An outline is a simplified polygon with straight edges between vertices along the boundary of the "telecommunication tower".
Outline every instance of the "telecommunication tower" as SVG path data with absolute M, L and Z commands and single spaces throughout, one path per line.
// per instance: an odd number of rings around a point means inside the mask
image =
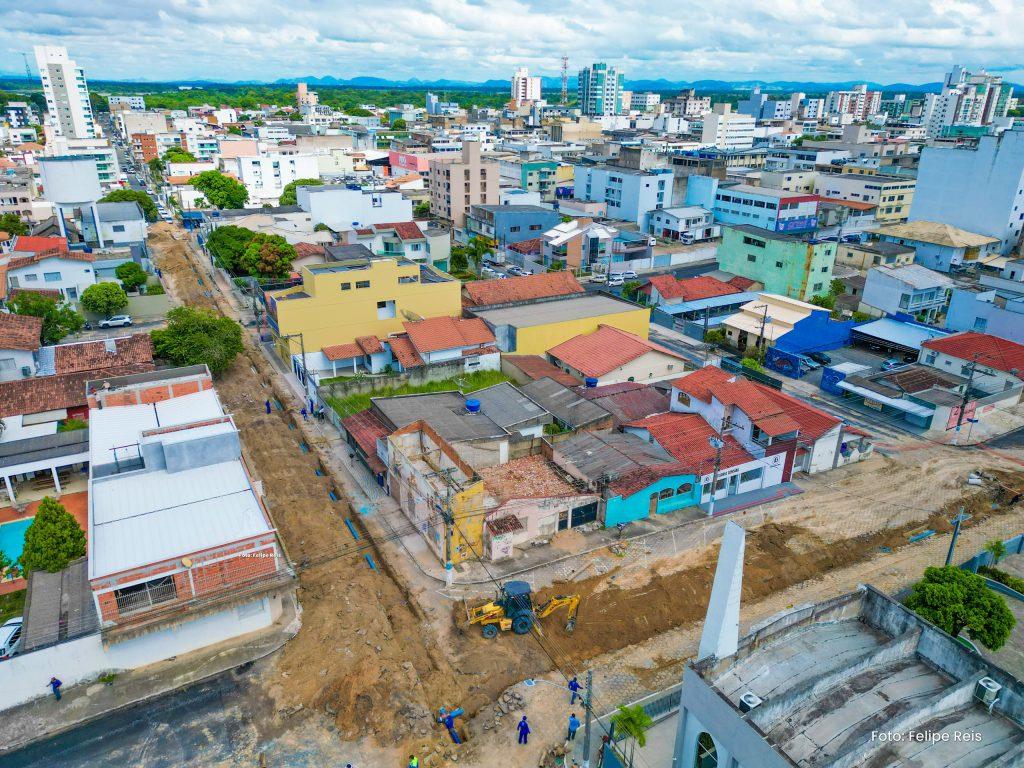
M 569 60 L 568 56 L 562 56 L 561 79 L 561 103 L 563 106 L 568 104 L 568 64 Z

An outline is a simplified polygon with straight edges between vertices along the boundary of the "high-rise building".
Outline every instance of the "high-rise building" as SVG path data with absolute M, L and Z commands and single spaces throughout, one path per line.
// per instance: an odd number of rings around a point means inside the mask
M 304 107 L 313 107 L 319 105 L 319 97 L 317 92 L 308 90 L 308 84 L 299 82 L 296 88 L 296 97 L 297 105 L 300 110 Z
M 946 76 L 941 94 L 926 94 L 922 119 L 929 136 L 940 136 L 946 127 L 956 125 L 983 126 L 989 125 L 996 119 L 1007 115 L 1012 94 L 1012 86 L 1002 84 L 1002 77 L 988 74 L 983 70 L 973 74 L 957 64 Z
M 83 71 L 68 55 L 67 48 L 60 46 L 35 46 L 34 50 L 47 105 L 48 123 L 53 126 L 56 135 L 72 138 L 96 138 L 100 133 L 93 117 L 88 88 Z
M 655 110 L 660 103 L 661 98 L 660 94 L 652 92 L 634 92 L 631 96 L 629 104 L 632 111 L 650 112 Z
M 511 86 L 511 93 L 512 99 L 516 106 L 520 106 L 526 103 L 537 101 L 541 99 L 541 78 L 529 76 L 527 68 L 521 67 L 515 71 L 512 77 Z
M 851 115 L 854 121 L 861 122 L 866 121 L 870 115 L 877 114 L 880 110 L 882 95 L 881 91 L 868 91 L 866 85 L 859 85 L 848 91 L 833 91 L 828 93 L 826 100 L 826 113 L 833 115 Z
M 1009 256 L 1020 245 L 1024 226 L 1024 131 L 1008 130 L 998 136 L 982 136 L 974 149 L 958 147 L 926 147 L 922 150 L 917 180 L 917 189 L 910 212 L 910 222 L 921 220 L 946 224 L 1000 240 L 999 250 L 1002 255 Z
M 690 88 L 681 91 L 679 95 L 664 102 L 666 112 L 676 117 L 695 118 L 711 111 L 711 97 L 697 97 L 695 89 Z
M 714 104 L 713 111 L 704 115 L 701 141 L 703 145 L 710 146 L 720 149 L 749 149 L 753 147 L 754 133 L 756 121 L 753 116 L 732 112 L 731 105 L 727 103 Z
M 495 205 L 499 203 L 500 178 L 500 164 L 494 160 L 486 160 L 481 156 L 482 142 L 473 140 L 464 140 L 461 154 L 449 153 L 449 156 L 435 156 L 430 159 L 428 177 L 430 196 L 431 214 L 452 221 L 454 226 L 461 229 L 466 225 L 466 213 L 472 205 Z
M 593 116 L 615 115 L 622 112 L 622 93 L 624 82 L 624 76 L 606 63 L 596 63 L 579 71 L 578 80 L 578 105 L 584 115 Z

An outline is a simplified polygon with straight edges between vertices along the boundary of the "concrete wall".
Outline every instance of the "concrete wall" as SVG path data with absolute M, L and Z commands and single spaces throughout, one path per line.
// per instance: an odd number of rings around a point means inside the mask
M 650 309 L 639 307 L 633 308 L 623 305 L 623 311 L 573 320 L 569 320 L 541 325 L 515 328 L 513 332 L 514 345 L 511 349 L 501 345 L 510 343 L 509 331 L 498 336 L 497 329 L 492 329 L 499 340 L 499 348 L 503 351 L 519 354 L 543 354 L 549 349 L 576 336 L 595 332 L 601 324 L 606 324 L 637 335 L 644 338 L 648 338 Z
M 20 655 L 3 662 L 3 708 L 8 708 L 49 694 L 47 681 L 54 675 L 67 687 L 94 679 L 103 673 L 130 670 L 259 630 L 271 625 L 280 616 L 282 596 L 275 594 L 231 608 L 120 642 L 104 644 L 101 634 L 93 634 L 33 652 Z

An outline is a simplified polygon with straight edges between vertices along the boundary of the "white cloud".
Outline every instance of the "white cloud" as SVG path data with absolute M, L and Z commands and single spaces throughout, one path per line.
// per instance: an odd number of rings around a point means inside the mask
M 535 73 L 556 76 L 564 53 L 574 70 L 594 60 L 619 64 L 628 78 L 813 80 L 936 81 L 952 63 L 1002 70 L 1007 79 L 1024 79 L 1018 30 L 1024 29 L 1024 3 L 1007 0 L 860 0 L 856 3 L 819 0 L 720 0 L 714 4 L 692 0 L 635 0 L 632 4 L 602 0 L 509 0 L 290 0 L 286 3 L 258 0 L 35 0 L 4 11 L 5 38 L 0 55 L 0 71 L 21 72 L 20 52 L 42 43 L 66 45 L 91 79 L 266 79 L 318 75 L 479 80 L 508 77 L 513 66 L 528 65 Z

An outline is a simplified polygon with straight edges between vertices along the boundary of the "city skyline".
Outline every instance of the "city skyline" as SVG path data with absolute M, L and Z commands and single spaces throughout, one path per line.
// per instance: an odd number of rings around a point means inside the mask
M 714 7 L 679 7 L 661 0 L 648 0 L 624 10 L 611 4 L 572 1 L 556 11 L 531 0 L 509 3 L 432 0 L 414 8 L 394 1 L 333 3 L 328 10 L 309 0 L 292 2 L 287 20 L 267 0 L 122 4 L 101 0 L 72 8 L 67 0 L 42 0 L 31 7 L 6 12 L 7 45 L 0 55 L 0 72 L 23 73 L 21 54 L 36 45 L 65 45 L 91 80 L 163 80 L 260 81 L 330 75 L 340 79 L 362 76 L 396 80 L 507 80 L 520 65 L 543 77 L 558 76 L 561 56 L 569 55 L 571 73 L 595 61 L 608 62 L 629 79 L 844 82 L 936 83 L 954 63 L 1002 75 L 1007 81 L 1024 81 L 1024 64 L 1012 30 L 1024 27 L 1024 8 L 1006 0 L 971 3 L 911 1 L 896 11 L 884 2 L 869 2 L 838 11 L 821 3 L 780 2 L 764 9 L 751 0 L 732 0 Z M 338 29 L 338 18 L 359 18 L 357 29 Z M 509 30 L 523 32 L 508 44 Z

